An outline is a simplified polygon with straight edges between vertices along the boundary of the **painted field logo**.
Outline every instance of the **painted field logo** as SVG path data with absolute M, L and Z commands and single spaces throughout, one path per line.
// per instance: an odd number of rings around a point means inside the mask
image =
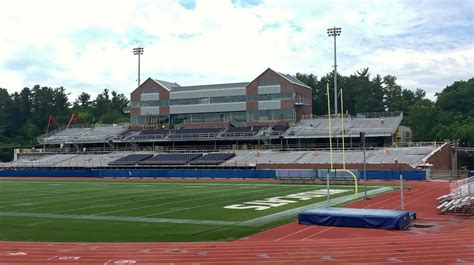
M 265 210 L 269 209 L 273 207 L 278 207 L 293 203 L 300 201 L 311 200 L 309 199 L 316 198 L 326 196 L 327 190 L 317 190 L 282 196 L 268 198 L 261 200 L 257 200 L 249 202 L 245 202 L 242 204 L 235 204 L 226 206 L 223 208 L 230 209 L 253 209 L 258 211 Z M 342 193 L 348 190 L 334 189 L 330 189 L 330 194 L 332 195 Z

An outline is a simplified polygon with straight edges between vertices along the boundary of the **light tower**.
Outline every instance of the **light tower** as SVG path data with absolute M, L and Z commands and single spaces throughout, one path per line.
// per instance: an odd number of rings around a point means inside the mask
M 341 35 L 341 28 L 334 27 L 332 28 L 327 29 L 328 36 L 333 37 L 334 37 L 334 114 L 337 115 L 338 113 L 337 94 L 337 68 L 336 49 L 336 37 Z
M 137 82 L 138 80 L 138 86 L 140 86 L 140 56 L 143 55 L 144 48 L 140 47 L 136 47 L 138 48 L 133 48 L 133 51 L 134 55 L 138 55 L 138 77 Z

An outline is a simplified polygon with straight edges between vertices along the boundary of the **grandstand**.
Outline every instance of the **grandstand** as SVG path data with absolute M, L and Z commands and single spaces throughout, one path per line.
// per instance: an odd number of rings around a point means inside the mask
M 271 126 L 265 125 L 243 126 L 238 127 L 228 124 L 224 127 L 207 127 L 203 123 L 200 128 L 177 128 L 173 129 L 165 128 L 132 127 L 125 125 L 97 125 L 93 127 L 73 128 L 67 128 L 53 132 L 49 135 L 38 138 L 39 145 L 78 145 L 85 146 L 96 143 L 109 143 L 114 145 L 123 146 L 130 144 L 148 143 L 153 142 L 157 145 L 166 145 L 171 142 L 179 142 L 198 141 L 206 145 L 226 145 L 230 146 L 235 143 L 228 143 L 229 139 L 242 140 L 251 145 L 262 144 L 277 144 L 295 147 L 327 147 L 329 135 L 329 120 L 327 116 L 319 117 L 305 117 L 293 125 L 287 125 L 275 124 Z M 385 113 L 376 118 L 364 118 L 360 116 L 352 117 L 348 115 L 344 115 L 344 135 L 347 146 L 360 146 L 359 134 L 363 131 L 371 146 L 385 146 L 397 142 L 407 142 L 409 138 L 400 136 L 400 125 L 404 113 Z M 342 138 L 341 119 L 336 115 L 333 119 L 331 132 L 334 138 Z
M 88 127 L 83 127 L 69 128 L 59 129 L 47 135 L 38 138 L 38 142 L 41 144 L 55 144 L 59 145 L 68 144 L 84 144 L 103 143 L 107 143 L 119 137 L 123 136 L 123 133 L 127 131 L 129 125 L 125 124 L 117 125 L 118 124 L 106 125 L 102 124 Z
M 396 113 L 391 116 L 382 116 L 374 118 L 365 118 L 362 114 L 352 118 L 350 115 L 338 116 L 334 116 L 332 122 L 331 129 L 332 135 L 341 135 L 342 129 L 342 123 L 341 119 L 343 119 L 345 137 L 352 138 L 358 138 L 361 132 L 366 132 L 366 137 L 390 137 L 395 134 L 403 118 L 403 113 Z M 294 126 L 285 132 L 285 136 L 288 138 L 327 138 L 329 130 L 329 121 L 328 117 L 314 117 L 310 116 L 302 119 Z
M 316 169 L 327 168 L 330 163 L 330 155 L 329 150 L 235 150 L 223 152 L 204 152 L 196 150 L 192 153 L 183 153 L 158 151 L 153 152 L 145 151 L 119 151 L 102 154 L 81 153 L 77 154 L 63 154 L 23 155 L 21 159 L 1 164 L 2 167 L 23 167 L 93 168 L 115 166 L 166 166 L 177 165 L 186 167 L 201 166 L 217 166 L 229 168 L 272 168 L 276 167 L 295 168 L 303 167 Z M 432 144 L 427 146 L 382 148 L 373 149 L 366 151 L 366 161 L 369 168 L 397 168 L 412 169 L 421 168 L 430 162 L 431 157 L 447 146 L 447 144 L 440 145 Z M 332 157 L 333 163 L 339 168 L 345 161 L 347 168 L 360 168 L 363 163 L 363 150 L 346 150 L 343 154 L 342 150 L 334 150 Z

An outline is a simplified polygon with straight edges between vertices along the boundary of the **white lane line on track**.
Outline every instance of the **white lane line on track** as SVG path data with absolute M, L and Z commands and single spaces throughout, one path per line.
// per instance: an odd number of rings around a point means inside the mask
M 322 230 L 308 236 L 302 239 L 302 241 L 305 241 L 310 238 L 317 235 L 333 229 L 336 227 L 329 227 L 327 228 L 326 228 Z
M 305 228 L 304 228 L 295 232 L 291 233 L 279 238 L 278 238 L 273 241 L 277 242 L 283 239 L 287 238 L 291 236 L 307 230 L 310 229 L 317 227 L 315 226 L 310 226 Z

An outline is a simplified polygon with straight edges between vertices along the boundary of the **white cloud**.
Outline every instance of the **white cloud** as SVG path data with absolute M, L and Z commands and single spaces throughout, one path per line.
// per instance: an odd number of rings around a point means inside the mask
M 361 67 L 370 67 L 372 73 L 397 75 L 400 84 L 407 88 L 424 88 L 431 95 L 458 79 L 472 77 L 473 69 L 472 16 L 472 11 L 460 4 L 458 8 L 450 2 L 420 3 L 421 9 L 411 2 L 387 1 L 343 1 L 325 2 L 309 0 L 291 1 L 266 1 L 257 5 L 249 5 L 242 8 L 229 1 L 197 0 L 195 8 L 187 9 L 175 1 L 115 1 L 111 0 L 61 1 L 57 0 L 33 1 L 18 0 L 2 3 L 0 13 L 0 86 L 15 92 L 25 86 L 33 86 L 35 81 L 42 85 L 53 86 L 63 85 L 75 96 L 84 91 L 95 95 L 107 87 L 128 95 L 136 86 L 137 59 L 130 50 L 139 43 L 145 47 L 142 63 L 142 81 L 149 76 L 186 85 L 227 82 L 250 81 L 268 67 L 286 73 L 314 73 L 321 76 L 331 71 L 333 42 L 326 34 L 326 28 L 336 25 L 342 27 L 342 36 L 338 37 L 338 64 L 341 74 L 350 74 Z M 8 63 L 20 56 L 26 48 L 35 51 L 32 62 L 37 62 L 35 72 L 20 63 L 15 67 Z M 456 27 L 457 32 L 451 34 L 451 27 Z M 265 25 L 273 26 L 263 31 Z

